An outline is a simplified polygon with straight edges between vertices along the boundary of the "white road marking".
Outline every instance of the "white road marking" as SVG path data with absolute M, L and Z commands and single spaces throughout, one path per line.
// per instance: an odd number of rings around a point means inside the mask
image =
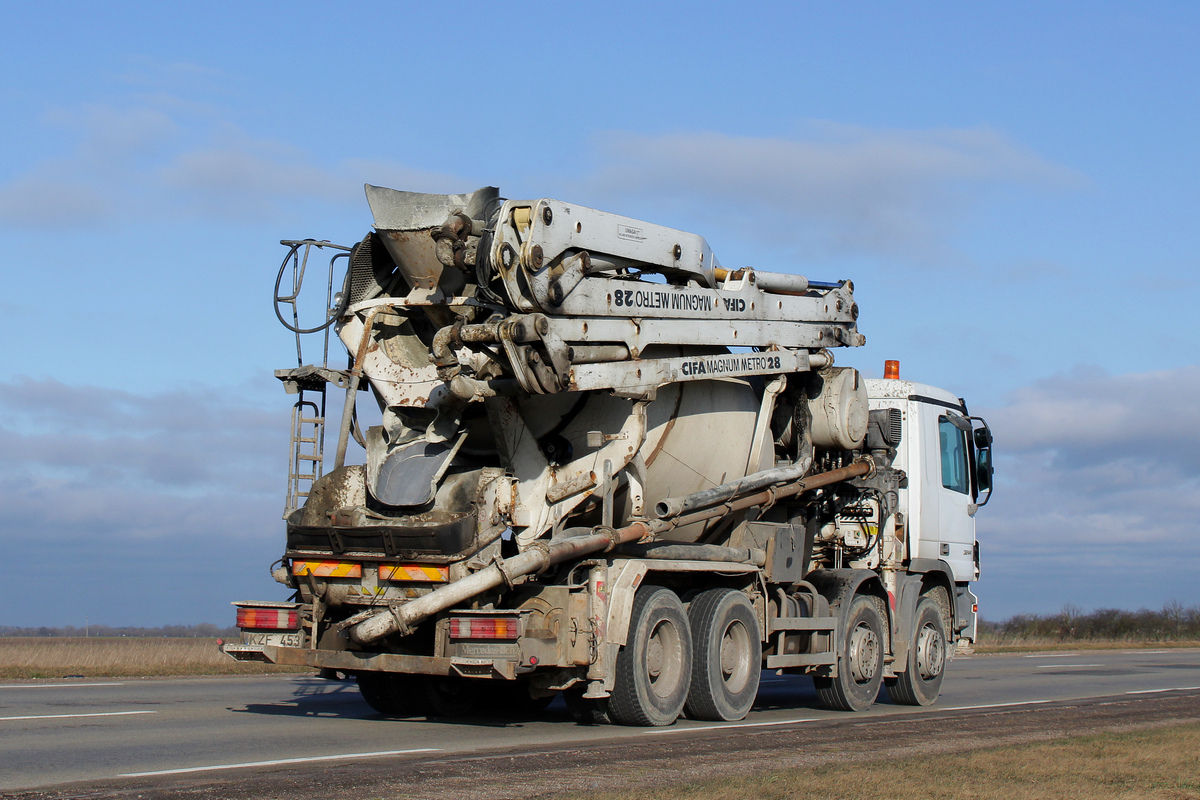
M 801 718 L 763 722 L 749 723 L 733 723 L 705 726 L 683 727 L 677 727 L 666 730 L 656 729 L 650 729 L 640 732 L 644 734 L 654 733 L 658 734 L 669 733 L 677 733 L 726 729 L 783 725 L 819 721 L 819 718 Z
M 1096 667 L 1102 667 L 1106 665 L 1102 664 L 1050 664 L 1048 665 L 1039 665 L 1035 668 L 1043 668 L 1047 669 L 1052 668 L 1065 668 Z
M 29 684 L 7 685 L 0 685 L 0 689 L 50 688 L 98 687 L 117 686 L 125 685 L 122 683 L 68 683 L 64 684 Z
M 140 711 L 104 712 L 67 714 L 18 716 L 0 717 L 0 721 L 27 720 L 54 719 L 73 718 L 96 717 L 137 715 L 153 714 L 158 712 L 145 710 Z
M 1025 658 L 1054 658 L 1078 655 L 1078 652 L 1064 652 L 1066 653 L 1056 652 L 1057 653 L 1043 654 L 1034 654 L 1022 656 Z
M 117 777 L 146 777 L 210 771 L 305 763 L 324 761 L 380 757 L 407 754 L 434 752 L 441 752 L 440 749 L 425 748 L 419 749 L 354 753 L 326 756 L 304 757 L 205 766 L 121 774 Z
M 1125 692 L 1126 695 L 1132 695 L 1167 692 L 1174 691 L 1188 691 L 1200 689 L 1200 686 L 1193 686 L 1191 687 L 1180 687 L 1161 689 L 1155 689 L 1132 691 Z
M 1039 704 L 1054 702 L 1050 700 L 1040 700 L 1038 701 L 1020 701 L 1004 703 L 990 704 L 939 709 L 934 708 L 933 710 L 951 711 L 962 710 L 967 710 L 995 708 Z

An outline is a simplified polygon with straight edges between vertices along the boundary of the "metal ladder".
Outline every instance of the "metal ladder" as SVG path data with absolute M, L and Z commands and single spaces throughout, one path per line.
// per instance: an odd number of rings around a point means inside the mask
M 283 516 L 285 520 L 310 494 L 312 486 L 322 475 L 323 463 L 326 392 L 326 384 L 322 383 L 319 388 L 302 388 L 298 390 L 299 397 L 293 406 L 292 413 L 290 452 L 290 463 L 286 504 Z M 316 399 L 308 399 L 315 393 Z
M 283 518 L 287 519 L 310 495 L 314 484 L 322 477 L 324 464 L 324 439 L 326 419 L 326 390 L 329 382 L 345 387 L 345 374 L 328 368 L 329 331 L 335 320 L 333 282 L 338 258 L 349 258 L 351 248 L 309 239 L 280 241 L 289 248 L 277 277 L 274 296 L 276 315 L 285 326 L 295 334 L 297 367 L 275 371 L 275 376 L 282 381 L 288 393 L 299 395 L 292 409 L 290 434 L 288 488 Z M 327 318 L 321 326 L 305 329 L 299 325 L 298 300 L 312 248 L 336 250 L 329 260 L 326 290 Z M 305 365 L 302 348 L 302 334 L 320 333 L 324 336 L 321 366 Z M 291 271 L 291 294 L 281 294 L 280 287 L 290 265 Z M 283 305 L 290 306 L 290 324 L 280 310 Z

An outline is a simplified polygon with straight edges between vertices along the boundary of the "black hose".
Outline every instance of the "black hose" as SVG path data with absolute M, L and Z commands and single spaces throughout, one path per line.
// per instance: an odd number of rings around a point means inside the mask
M 328 244 L 314 240 L 305 240 L 292 244 L 282 263 L 277 275 L 274 287 L 274 311 L 281 324 L 290 331 L 299 334 L 308 334 L 322 331 L 328 328 L 338 319 L 344 315 L 350 301 L 349 290 L 351 279 L 351 269 L 348 263 L 341 294 L 341 300 L 337 308 L 328 318 L 325 323 L 316 327 L 305 329 L 291 323 L 284 319 L 280 311 L 281 302 L 289 302 L 295 311 L 295 300 L 299 295 L 301 286 L 298 286 L 290 301 L 280 297 L 279 292 L 283 277 L 288 265 L 296 255 L 300 246 L 313 246 L 322 247 Z M 353 250 L 349 260 L 353 261 Z

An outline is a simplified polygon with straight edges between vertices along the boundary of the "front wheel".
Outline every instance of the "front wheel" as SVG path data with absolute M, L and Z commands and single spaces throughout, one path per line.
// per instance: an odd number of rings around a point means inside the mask
M 884 624 L 876 598 L 864 595 L 856 595 L 851 602 L 846 627 L 841 638 L 836 677 L 815 677 L 814 681 L 819 699 L 823 706 L 831 710 L 864 711 L 875 702 L 882 681 L 885 644 Z
M 909 643 L 907 669 L 888 682 L 889 695 L 897 704 L 927 706 L 933 704 L 938 698 L 946 664 L 947 646 L 942 613 L 936 601 L 928 596 L 919 601 L 916 609 L 914 631 Z
M 607 705 L 608 712 L 615 722 L 627 725 L 648 726 L 663 726 L 672 724 L 681 712 L 688 695 L 693 658 L 692 641 L 687 616 L 679 597 L 667 588 L 644 586 L 635 595 L 626 645 L 621 648 L 617 656 L 615 684 Z

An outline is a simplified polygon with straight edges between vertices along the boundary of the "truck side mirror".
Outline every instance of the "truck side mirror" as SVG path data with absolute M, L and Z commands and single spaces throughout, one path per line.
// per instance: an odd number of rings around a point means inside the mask
M 977 482 L 978 490 L 980 494 L 986 493 L 990 496 L 983 501 L 980 505 L 985 504 L 990 497 L 992 489 L 992 484 L 993 472 L 991 460 L 991 452 L 990 448 L 981 448 L 976 450 Z
M 991 447 L 993 440 L 990 430 L 985 423 L 984 427 L 976 428 L 973 433 L 975 446 L 980 449 L 987 449 Z
M 975 483 L 977 495 L 984 499 L 976 504 L 981 507 L 989 501 L 994 487 L 992 456 L 993 437 L 986 421 L 979 417 L 970 417 L 970 421 L 979 423 L 979 427 L 974 428 L 972 432 L 972 439 L 975 450 Z

